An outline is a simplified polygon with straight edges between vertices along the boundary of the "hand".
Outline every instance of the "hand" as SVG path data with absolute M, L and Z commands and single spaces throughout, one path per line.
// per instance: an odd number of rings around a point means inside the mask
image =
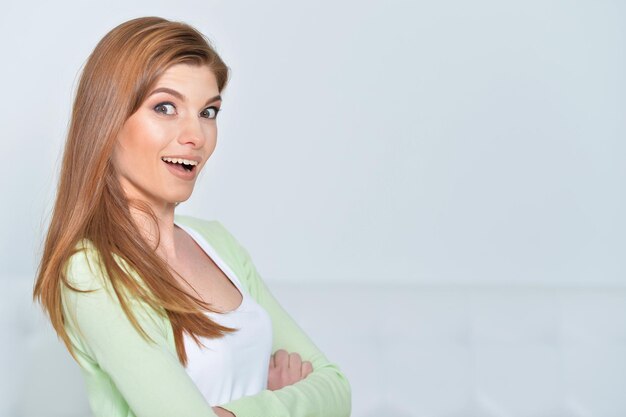
M 219 417 L 236 417 L 233 413 L 225 409 L 218 406 L 212 408 L 215 414 Z
M 307 377 L 313 370 L 311 362 L 307 361 L 302 362 L 301 356 L 297 353 L 288 354 L 285 350 L 281 349 L 276 351 L 274 355 L 271 356 L 270 361 L 268 377 L 268 389 L 273 391 L 295 383 Z

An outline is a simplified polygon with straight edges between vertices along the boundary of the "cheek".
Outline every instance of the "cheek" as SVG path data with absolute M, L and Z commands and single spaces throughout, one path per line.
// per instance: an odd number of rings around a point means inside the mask
M 205 140 L 206 140 L 205 146 L 209 149 L 210 153 L 212 153 L 216 146 L 217 140 L 217 127 L 216 123 L 211 125 L 207 126 L 204 131 Z
M 133 176 L 146 170 L 154 163 L 160 150 L 163 145 L 165 134 L 162 129 L 157 129 L 153 123 L 137 120 L 131 118 L 127 122 L 120 133 L 113 155 L 113 163 L 118 173 L 126 175 Z
M 162 126 L 158 122 L 152 121 L 147 118 L 139 118 L 136 120 L 129 119 L 120 135 L 119 142 L 120 147 L 129 153 L 133 154 L 138 159 L 150 159 L 164 147 L 167 143 L 171 134 L 166 127 Z
M 130 168 L 137 165 L 136 155 L 136 151 L 133 150 L 133 145 L 125 141 L 118 141 L 115 147 L 112 160 L 113 165 L 118 175 L 121 175 L 127 177 L 132 174 L 133 170 Z

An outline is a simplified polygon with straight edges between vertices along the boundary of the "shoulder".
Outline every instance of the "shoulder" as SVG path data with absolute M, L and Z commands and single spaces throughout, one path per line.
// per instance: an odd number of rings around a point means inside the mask
M 95 246 L 89 239 L 83 238 L 74 246 L 74 252 L 68 259 L 65 265 L 64 273 L 67 283 L 76 288 L 82 290 L 93 290 L 101 288 L 105 286 L 107 281 L 104 276 L 104 271 L 102 267 L 99 252 Z
M 185 215 L 175 215 L 175 221 L 179 224 L 186 227 L 200 234 L 204 238 L 223 256 L 240 258 L 247 257 L 247 252 L 228 229 L 219 221 L 215 220 L 207 220 Z
M 140 322 L 141 327 L 149 320 L 161 326 L 164 322 L 164 316 L 162 311 L 157 311 L 148 303 L 143 295 L 119 282 L 114 286 L 110 279 L 97 248 L 89 239 L 83 238 L 74 246 L 74 252 L 68 259 L 65 265 L 63 279 L 60 283 L 60 293 L 65 317 L 70 319 L 67 327 L 68 333 L 73 334 L 80 327 L 78 323 L 99 328 L 105 328 L 101 324 L 105 316 L 110 323 L 125 317 L 132 322 L 131 315 Z M 127 273 L 141 284 L 139 276 L 121 257 L 113 255 L 114 261 Z
M 247 250 L 222 223 L 216 220 L 205 220 L 189 216 L 179 216 L 177 215 L 175 219 L 178 224 L 188 228 L 199 234 L 216 250 L 219 255 L 231 268 L 244 283 L 250 292 L 253 293 L 256 282 L 259 278 L 249 253 Z
M 220 222 L 216 220 L 209 220 L 203 219 L 196 217 L 185 215 L 175 214 L 175 222 L 184 226 L 192 228 L 198 231 L 210 232 L 215 233 L 222 233 L 226 230 Z

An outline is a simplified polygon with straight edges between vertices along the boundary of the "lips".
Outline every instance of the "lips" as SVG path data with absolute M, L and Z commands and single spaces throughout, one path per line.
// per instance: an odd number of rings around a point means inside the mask
M 161 159 L 171 173 L 180 178 L 186 180 L 191 180 L 195 178 L 195 174 L 198 168 L 199 162 L 199 158 L 193 157 L 162 157 Z
M 188 158 L 180 157 L 161 157 L 162 161 L 168 164 L 175 166 L 181 167 L 188 171 L 193 171 L 195 167 L 199 164 L 199 161 L 192 157 Z

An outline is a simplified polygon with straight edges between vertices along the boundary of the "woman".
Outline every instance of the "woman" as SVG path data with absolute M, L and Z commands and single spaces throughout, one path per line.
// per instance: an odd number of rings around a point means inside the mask
M 53 326 L 83 371 L 92 410 L 96 416 L 182 416 L 347 416 L 350 412 L 350 389 L 347 379 L 315 346 L 270 294 L 245 250 L 219 222 L 174 215 L 175 205 L 190 198 L 196 179 L 216 146 L 216 120 L 229 70 L 200 33 L 185 24 L 155 18 L 138 18 L 117 26 L 102 39 L 86 62 L 77 91 L 62 166 L 57 196 L 34 291 L 50 317 Z

